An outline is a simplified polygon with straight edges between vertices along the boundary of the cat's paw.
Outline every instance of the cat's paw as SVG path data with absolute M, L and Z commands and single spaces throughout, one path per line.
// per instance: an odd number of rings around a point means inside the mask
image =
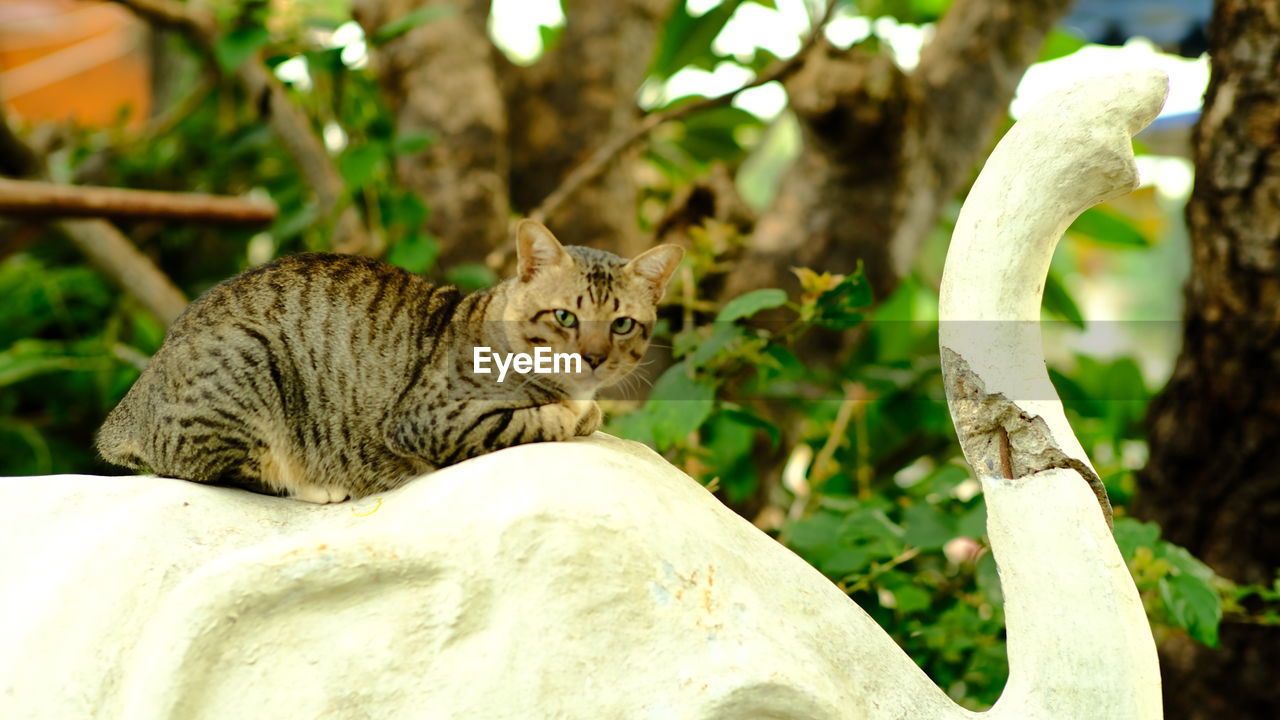
M 538 408 L 539 416 L 538 420 L 542 434 L 547 440 L 563 440 L 573 437 L 578 424 L 581 410 L 573 406 L 572 401 L 545 404 Z
M 598 404 L 594 401 L 576 401 L 580 406 L 585 405 L 580 414 L 575 431 L 575 436 L 587 436 L 592 434 L 599 429 L 602 423 L 602 412 Z
M 334 488 L 325 488 L 314 485 L 304 485 L 297 488 L 292 495 L 295 499 L 316 504 L 325 504 L 343 502 L 350 497 L 347 491 Z

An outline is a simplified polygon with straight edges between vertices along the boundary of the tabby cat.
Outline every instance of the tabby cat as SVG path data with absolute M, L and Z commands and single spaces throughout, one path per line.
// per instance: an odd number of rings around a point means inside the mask
M 366 258 L 318 253 L 289 256 L 250 270 L 210 289 L 177 319 L 150 364 L 102 426 L 96 446 L 111 464 L 188 480 L 238 486 L 324 504 L 389 490 L 427 471 L 520 443 L 561 440 L 594 432 L 601 420 L 593 394 L 635 370 L 647 347 L 659 302 L 684 251 L 673 245 L 658 246 L 629 261 L 597 249 L 561 245 L 544 226 L 526 219 L 517 226 L 517 275 L 492 288 L 464 296 L 454 287 L 437 286 L 402 269 Z M 477 367 L 477 348 L 534 355 L 538 347 L 581 356 L 577 367 L 561 362 L 558 373 L 509 372 L 500 380 L 492 356 Z

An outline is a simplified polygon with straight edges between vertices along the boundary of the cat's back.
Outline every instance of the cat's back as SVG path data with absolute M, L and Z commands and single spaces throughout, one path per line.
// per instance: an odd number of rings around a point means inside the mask
M 241 443 L 253 447 L 273 435 L 289 433 L 295 446 L 311 448 L 339 442 L 353 422 L 370 423 L 403 388 L 410 368 L 428 350 L 453 317 L 461 296 L 455 288 L 439 286 L 395 266 L 363 257 L 323 253 L 290 255 L 249 270 L 211 288 L 191 304 L 175 322 L 143 374 L 105 421 L 99 436 L 99 449 L 109 461 L 131 467 L 163 468 L 171 448 L 149 446 L 146 438 L 156 436 L 181 446 L 184 433 L 213 428 L 220 437 L 236 427 L 250 428 Z M 195 477 L 177 470 L 167 470 L 178 477 Z
M 251 269 L 209 289 L 176 320 L 152 364 L 158 371 L 176 375 L 188 373 L 192 362 L 212 356 L 235 370 L 245 371 L 244 364 L 255 367 L 242 350 L 262 348 L 272 360 L 272 367 L 312 384 L 327 376 L 339 376 L 370 371 L 376 375 L 397 371 L 448 323 L 461 297 L 455 287 L 439 286 L 396 266 L 365 257 L 327 253 L 306 253 L 287 256 Z
M 437 291 L 445 290 L 399 267 L 366 257 L 328 253 L 304 253 L 286 256 L 248 270 L 211 288 L 190 305 L 171 328 L 170 339 L 192 331 L 208 331 L 208 323 L 226 320 L 308 325 L 341 316 L 362 316 L 374 321 L 391 319 L 427 300 Z

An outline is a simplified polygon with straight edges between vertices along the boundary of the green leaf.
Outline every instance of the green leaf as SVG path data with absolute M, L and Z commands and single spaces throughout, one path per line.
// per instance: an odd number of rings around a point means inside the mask
M 861 323 L 863 318 L 860 310 L 870 305 L 873 299 L 871 288 L 860 267 L 855 272 L 848 275 L 835 287 L 823 293 L 816 302 L 817 314 L 815 320 L 818 325 L 833 329 L 842 330 L 851 328 Z
M 766 387 L 772 384 L 798 381 L 805 377 L 808 371 L 804 365 L 791 350 L 781 345 L 771 345 L 765 349 L 765 354 L 768 359 L 767 363 L 757 367 L 760 377 L 761 386 Z
M 1058 29 L 1050 31 L 1043 44 L 1038 62 L 1042 62 L 1070 55 L 1084 47 L 1087 43 L 1077 35 Z
M 1082 330 L 1085 330 L 1085 322 L 1079 307 L 1065 287 L 1057 273 L 1051 269 L 1047 275 L 1043 298 L 1043 306 L 1045 310 L 1065 320 L 1072 325 Z
M 564 33 L 565 27 L 564 23 L 556 26 L 538 25 L 538 32 L 540 40 L 541 51 L 544 55 L 557 47 Z
M 802 550 L 812 550 L 835 545 L 840 527 L 841 522 L 839 518 L 829 513 L 819 513 L 807 518 L 794 522 L 787 526 L 788 538 L 788 543 L 791 547 Z
M 721 411 L 716 413 L 710 421 L 705 424 L 704 446 L 711 452 L 710 464 L 722 470 L 737 461 L 749 456 L 756 432 L 755 426 L 740 422 L 738 418 L 726 411 Z
M 720 323 L 727 323 L 742 318 L 749 317 L 762 310 L 781 306 L 787 302 L 786 292 L 780 289 L 772 288 L 752 291 L 734 298 L 727 303 L 717 316 L 716 321 Z
M 442 5 L 422 8 L 409 12 L 402 16 L 386 23 L 373 32 L 371 40 L 376 45 L 383 44 L 400 36 L 421 25 L 447 16 L 456 12 L 457 8 L 451 5 Z
M 1135 360 L 1130 357 L 1119 357 L 1107 367 L 1105 378 L 1105 392 L 1099 399 L 1109 401 L 1125 400 L 1130 401 L 1147 401 L 1150 395 L 1145 386 L 1145 381 L 1140 368 Z
M 662 81 L 689 65 L 709 67 L 719 58 L 711 49 L 712 42 L 744 0 L 727 0 L 697 17 L 690 15 L 683 0 L 678 0 L 674 4 L 672 15 L 665 24 L 663 34 L 658 44 L 649 73 Z
M 494 271 L 482 264 L 476 263 L 466 263 L 454 267 L 446 272 L 446 278 L 448 282 L 467 292 L 489 287 L 497 283 L 498 279 Z
M 414 273 L 423 273 L 433 266 L 439 252 L 438 244 L 434 238 L 422 233 L 412 233 L 395 244 L 391 249 L 387 257 L 387 261 Z
M 18 341 L 4 351 L 0 351 L 0 387 L 11 385 L 41 374 L 69 370 L 85 370 L 94 368 L 92 360 L 88 358 L 66 355 L 62 344 L 32 339 Z
M 763 123 L 756 115 L 733 106 L 725 106 L 700 112 L 686 118 L 682 121 L 682 131 L 674 140 L 674 144 L 690 158 L 704 166 L 729 163 L 745 157 L 746 151 L 739 139 L 745 129 L 762 127 Z M 673 101 L 668 107 L 678 105 L 694 100 L 690 97 Z
M 753 424 L 741 422 L 737 416 L 723 410 L 714 414 L 704 425 L 701 433 L 702 445 L 706 452 L 707 477 L 718 477 L 723 494 L 731 503 L 741 503 L 752 497 L 758 489 L 758 470 L 751 454 L 760 428 Z
M 932 598 L 930 593 L 916 585 L 902 585 L 891 590 L 896 602 L 896 609 L 903 614 L 910 614 L 929 609 Z
M 1160 534 L 1160 527 L 1154 523 L 1144 523 L 1129 517 L 1116 519 L 1113 530 L 1113 537 L 1123 557 L 1127 559 L 1132 558 L 1139 547 L 1146 547 L 1155 550 Z
M 1086 236 L 1101 244 L 1122 248 L 1145 248 L 1151 245 L 1150 241 L 1134 224 L 1131 220 L 1118 213 L 1102 207 L 1094 207 L 1083 212 L 1070 227 L 1071 232 Z
M 654 440 L 660 449 L 675 444 L 699 428 L 710 415 L 714 406 L 715 387 L 707 381 L 690 376 L 688 363 L 682 362 L 667 369 L 654 385 L 645 407 L 652 420 Z
M 756 48 L 752 56 L 747 63 L 749 69 L 758 74 L 765 71 L 776 63 L 781 59 L 772 52 L 765 48 Z
M 695 368 L 702 367 L 716 356 L 729 344 L 743 336 L 743 330 L 735 325 L 727 323 L 717 323 L 713 328 L 710 336 L 700 342 L 697 346 L 689 360 Z
M 985 553 L 978 558 L 975 570 L 975 581 L 978 586 L 993 604 L 1003 604 L 1003 593 L 998 570 L 993 554 Z
M 918 503 L 907 508 L 904 512 L 904 531 L 903 542 L 910 546 L 918 547 L 922 549 L 939 549 L 957 535 L 952 518 L 940 511 L 939 507 L 926 503 Z
M 1157 550 L 1156 555 L 1165 559 L 1182 574 L 1197 578 L 1207 583 L 1211 580 L 1214 574 L 1210 568 L 1184 548 L 1167 541 L 1161 541 Z
M 392 144 L 392 152 L 397 155 L 413 155 L 421 152 L 432 145 L 436 139 L 436 134 L 429 131 L 408 132 L 397 135 Z
M 888 541 L 899 544 L 903 535 L 903 530 L 892 522 L 881 510 L 861 510 L 847 516 L 841 526 L 840 533 L 841 540 L 849 542 Z
M 870 554 L 866 550 L 845 547 L 839 549 L 821 561 L 819 569 L 829 577 L 838 578 L 863 572 L 868 568 L 871 560 Z
M 755 415 L 745 411 L 731 408 L 726 408 L 721 411 L 720 415 L 739 424 L 764 431 L 768 437 L 772 447 L 777 448 L 781 441 L 781 432 L 777 426 Z
M 986 531 L 987 513 L 985 503 L 981 503 L 960 517 L 956 525 L 957 536 L 980 538 L 984 536 Z
M 428 215 L 428 209 L 419 196 L 411 190 L 389 196 L 384 194 L 380 197 L 386 225 L 392 226 L 413 232 L 420 231 Z
M 642 409 L 638 411 L 612 417 L 608 424 L 608 432 L 623 438 L 650 445 L 655 444 L 652 423 L 652 419 L 648 413 Z
M 353 191 L 361 188 L 373 180 L 385 160 L 385 154 L 383 146 L 379 144 L 366 144 L 348 147 L 338 159 L 338 168 L 348 189 Z
M 672 337 L 672 353 L 675 358 L 681 358 L 697 350 L 705 340 L 697 328 L 692 328 L 679 332 Z
M 290 211 L 282 211 L 277 217 L 271 228 L 270 233 L 276 239 L 277 244 L 294 238 L 306 231 L 315 222 L 317 215 L 316 207 L 312 202 Z
M 1218 644 L 1218 629 L 1222 616 L 1221 600 L 1205 580 L 1186 574 L 1178 574 L 1161 579 L 1159 583 L 1161 597 L 1171 616 L 1177 625 L 1187 630 L 1192 636 L 1207 646 L 1214 647 Z
M 270 41 L 270 32 L 263 26 L 249 26 L 232 30 L 217 37 L 214 44 L 214 54 L 219 66 L 224 73 L 230 74 L 236 70 L 262 47 Z

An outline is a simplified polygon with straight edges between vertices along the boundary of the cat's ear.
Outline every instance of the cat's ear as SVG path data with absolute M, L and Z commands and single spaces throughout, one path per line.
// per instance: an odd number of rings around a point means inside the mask
M 628 262 L 625 269 L 643 281 L 650 291 L 652 303 L 658 304 L 665 294 L 668 282 L 684 255 L 684 249 L 678 246 L 669 244 L 655 247 L 639 255 Z
M 553 267 L 572 265 L 573 261 L 553 234 L 543 225 L 533 220 L 525 219 L 520 221 L 516 229 L 517 251 L 517 275 L 522 282 L 528 282 L 540 272 Z

